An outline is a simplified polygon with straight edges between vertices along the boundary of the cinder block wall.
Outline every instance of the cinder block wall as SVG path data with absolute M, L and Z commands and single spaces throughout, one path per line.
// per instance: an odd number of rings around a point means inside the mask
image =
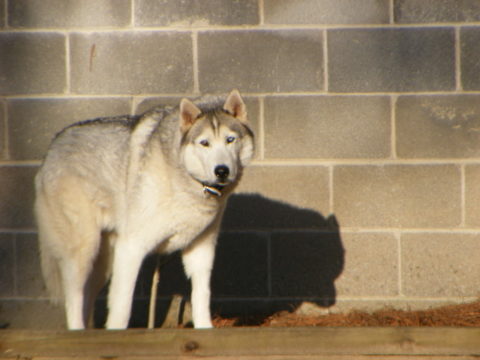
M 238 195 L 231 199 L 223 226 L 213 280 L 214 312 L 222 314 L 265 314 L 275 310 L 292 308 L 307 300 L 334 311 L 385 306 L 420 307 L 475 299 L 479 295 L 480 251 L 480 3 L 476 0 L 241 0 L 83 0 L 0 0 L 0 322 L 10 321 L 12 327 L 60 327 L 64 317 L 60 309 L 48 306 L 39 271 L 34 220 L 32 215 L 33 177 L 53 135 L 70 122 L 101 116 L 140 112 L 157 103 L 177 103 L 181 97 L 210 93 L 225 93 L 235 86 L 246 96 L 250 117 L 257 134 L 257 156 L 247 172 Z M 189 293 L 178 257 L 164 260 L 158 310 L 165 308 L 172 293 Z M 150 275 L 155 259 L 148 259 L 139 280 L 133 324 L 144 327 Z

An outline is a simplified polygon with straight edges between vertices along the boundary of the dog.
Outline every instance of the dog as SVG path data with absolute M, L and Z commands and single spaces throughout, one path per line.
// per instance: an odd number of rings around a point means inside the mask
M 146 255 L 155 251 L 166 253 L 181 250 L 185 273 L 192 283 L 192 317 L 195 328 L 211 328 L 210 301 L 210 280 L 219 228 L 228 196 L 234 190 L 242 175 L 243 170 L 254 154 L 254 135 L 247 118 L 246 107 L 239 92 L 233 89 L 227 97 L 204 96 L 192 101 L 183 98 L 177 107 L 157 107 L 139 116 L 124 116 L 83 121 L 69 126 L 56 135 L 35 178 L 35 213 L 38 225 L 40 254 L 43 277 L 52 299 L 64 302 L 68 329 L 83 329 L 87 327 L 97 294 L 110 279 L 106 329 L 124 329 L 128 327 L 135 284 L 142 262 Z

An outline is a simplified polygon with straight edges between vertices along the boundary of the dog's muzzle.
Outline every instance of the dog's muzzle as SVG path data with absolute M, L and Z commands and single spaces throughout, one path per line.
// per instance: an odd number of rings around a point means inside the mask
M 220 183 L 212 184 L 203 184 L 204 193 L 208 193 L 215 196 L 219 197 L 222 196 L 222 191 L 225 186 L 223 183 L 226 181 L 230 173 L 230 168 L 229 170 L 228 166 L 222 164 L 215 167 L 214 172 L 216 177 Z

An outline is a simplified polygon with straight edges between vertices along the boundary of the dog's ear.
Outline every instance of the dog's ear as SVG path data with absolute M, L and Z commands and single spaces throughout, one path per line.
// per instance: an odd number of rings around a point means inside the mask
M 245 123 L 247 122 L 247 116 L 246 107 L 242 99 L 238 90 L 234 89 L 229 94 L 223 107 L 224 110 L 231 114 L 236 118 Z
M 182 132 L 186 132 L 195 122 L 201 113 L 201 110 L 194 104 L 190 100 L 183 98 L 180 103 L 180 128 Z

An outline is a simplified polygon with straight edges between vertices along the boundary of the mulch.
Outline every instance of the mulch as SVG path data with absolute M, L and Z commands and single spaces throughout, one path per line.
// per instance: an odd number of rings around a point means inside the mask
M 480 300 L 475 302 L 455 305 L 449 305 L 425 310 L 405 311 L 407 310 L 384 309 L 372 312 L 354 311 L 347 313 L 336 313 L 321 315 L 309 316 L 285 311 L 279 312 L 263 320 L 258 326 L 265 327 L 306 327 L 310 326 L 339 327 L 446 327 L 480 327 Z M 245 326 L 239 319 L 229 319 L 217 317 L 214 320 L 215 327 L 222 327 Z

